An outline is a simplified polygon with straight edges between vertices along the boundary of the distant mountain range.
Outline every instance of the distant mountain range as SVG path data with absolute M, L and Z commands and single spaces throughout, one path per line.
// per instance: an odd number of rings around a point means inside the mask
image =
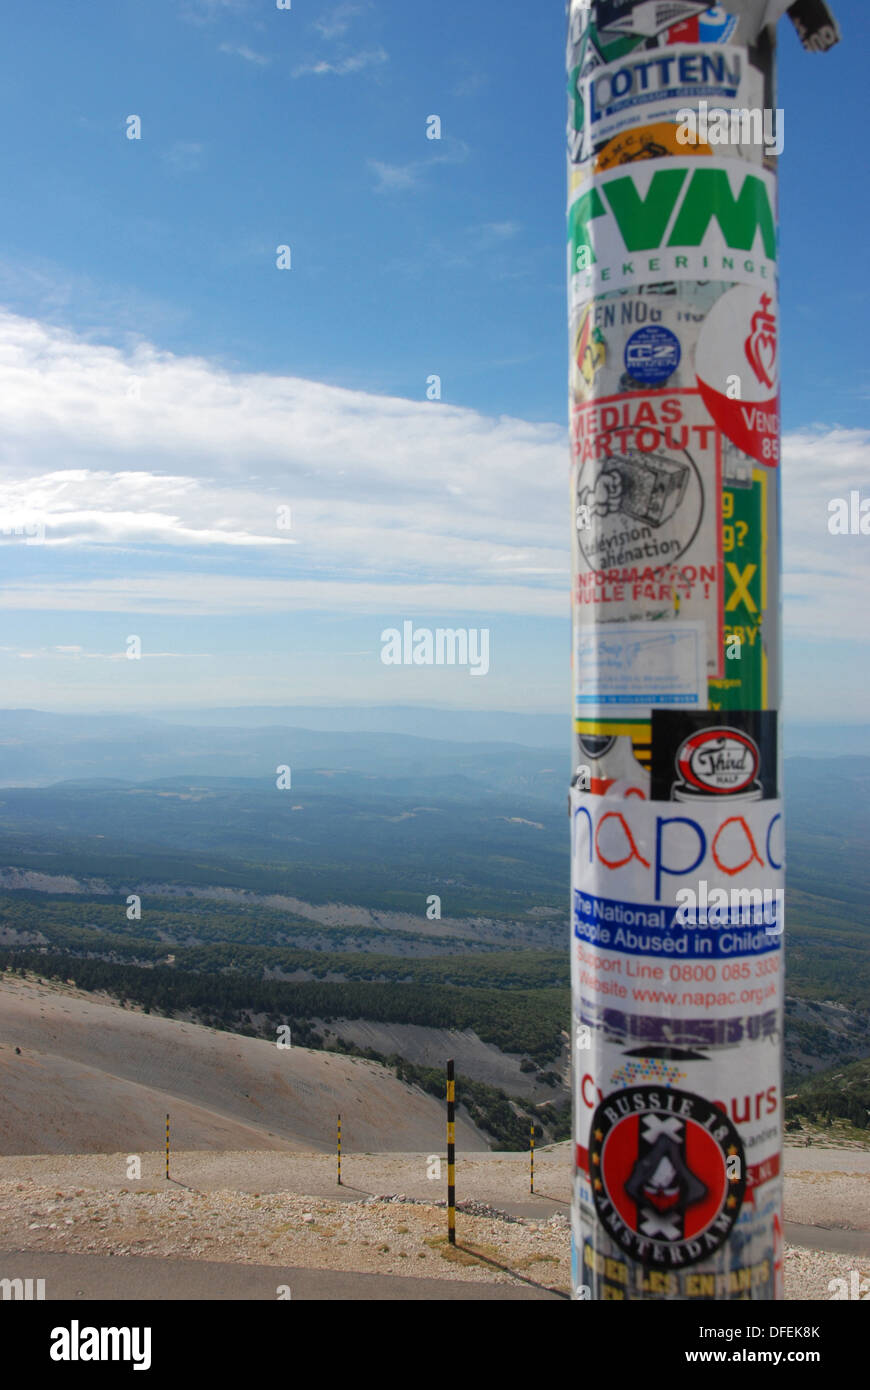
M 282 763 L 297 771 L 327 769 L 391 780 L 393 791 L 421 789 L 435 781 L 446 791 L 466 779 L 476 786 L 548 800 L 565 795 L 570 774 L 570 721 L 568 716 L 473 712 L 397 705 L 393 707 L 315 709 L 300 707 L 178 711 L 160 714 L 68 714 L 29 710 L 0 710 L 0 787 L 45 786 L 72 779 L 110 778 L 125 781 L 147 781 L 163 777 L 269 778 Z M 785 749 L 787 757 L 811 760 L 870 756 L 870 726 L 785 725 Z

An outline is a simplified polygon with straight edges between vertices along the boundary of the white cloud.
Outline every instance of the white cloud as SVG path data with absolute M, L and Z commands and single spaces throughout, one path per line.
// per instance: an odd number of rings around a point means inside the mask
M 850 491 L 863 487 L 862 496 L 870 496 L 866 481 L 870 473 L 870 430 L 817 426 L 785 435 L 782 462 L 785 630 L 791 636 L 852 638 L 864 642 L 870 637 L 866 597 L 870 583 L 870 536 L 832 535 L 828 532 L 829 504 L 835 498 L 848 499 Z
M 468 156 L 469 148 L 463 141 L 452 141 L 439 153 L 430 155 L 425 159 L 415 160 L 401 165 L 370 159 L 367 164 L 378 175 L 378 182 L 375 186 L 376 192 L 414 187 L 419 183 L 421 175 L 433 165 L 463 163 Z M 490 232 L 486 239 L 487 244 L 496 234 L 501 240 L 514 235 L 514 223 L 493 224 L 502 230 L 495 233 Z M 480 248 L 484 245 L 483 238 L 479 238 Z
M 248 0 L 182 0 L 180 12 L 182 17 L 195 23 L 207 23 L 229 14 L 241 14 L 248 8 Z
M 368 161 L 369 166 L 378 176 L 376 191 L 391 189 L 401 189 L 413 187 L 418 183 L 418 176 L 424 165 L 420 160 L 404 165 L 395 165 L 372 159 Z
M 346 579 L 270 580 L 204 573 L 147 574 L 129 578 L 119 573 L 94 580 L 66 581 L 60 590 L 52 584 L 10 579 L 0 591 L 0 610 L 31 611 L 44 609 L 109 613 L 195 614 L 203 617 L 227 614 L 334 613 L 365 615 L 392 615 L 399 618 L 436 613 L 568 617 L 568 579 L 566 567 L 564 583 L 557 589 L 523 589 L 512 585 L 396 582 L 376 582 L 353 578 L 352 590 Z
M 326 40 L 341 37 L 347 32 L 354 18 L 362 14 L 370 6 L 351 3 L 340 3 L 325 15 L 314 21 L 313 26 Z
M 8 565 L 0 602 L 2 609 L 205 614 L 306 611 L 352 614 L 452 612 L 565 616 L 568 602 L 567 429 L 483 414 L 447 404 L 371 395 L 297 378 L 228 372 L 200 358 L 174 356 L 144 343 L 128 353 L 13 314 L 0 313 L 0 515 L 45 525 L 45 542 L 27 549 L 27 565 Z M 787 434 L 783 450 L 785 627 L 790 636 L 869 640 L 870 537 L 829 535 L 828 502 L 860 487 L 870 473 L 870 431 L 818 427 Z M 278 508 L 292 508 L 292 530 L 278 526 Z M 5 558 L 13 561 L 21 536 L 5 539 Z
M 201 143 L 193 141 L 176 141 L 162 156 L 164 161 L 174 172 L 181 173 L 194 172 L 201 167 L 204 147 Z
M 45 530 L 40 553 L 50 571 L 52 554 L 87 549 L 89 584 L 36 582 L 30 569 L 14 584 L 15 604 L 25 607 L 116 607 L 140 602 L 185 611 L 250 611 L 260 600 L 273 608 L 297 604 L 373 611 L 391 603 L 392 590 L 436 607 L 459 592 L 504 609 L 515 587 L 516 611 L 541 611 L 538 592 L 523 600 L 519 588 L 549 582 L 560 603 L 565 565 L 561 499 L 566 445 L 565 430 L 506 418 L 495 420 L 441 403 L 374 396 L 294 378 L 228 373 L 201 359 L 173 357 L 144 344 L 128 354 L 13 315 L 0 313 L 0 515 Z M 164 583 L 166 567 L 208 550 L 217 569 L 232 551 L 232 576 L 184 574 Z M 152 572 L 125 581 L 119 574 L 119 548 L 153 558 Z M 292 530 L 281 530 L 281 507 L 291 508 Z M 472 596 L 493 584 L 504 593 Z
M 256 52 L 245 45 L 239 45 L 227 43 L 221 43 L 218 50 L 229 55 L 238 56 L 251 63 L 264 66 L 271 62 L 269 56 Z
M 300 65 L 293 70 L 292 77 L 308 75 L 322 76 L 327 75 L 343 76 L 356 73 L 374 66 L 380 66 L 389 60 L 389 54 L 381 47 L 344 56 L 333 61 L 324 59 Z
M 80 646 L 55 646 L 36 648 L 22 648 L 4 647 L 0 650 L 17 656 L 19 660 L 45 660 L 49 661 L 66 660 L 90 660 L 114 662 L 131 660 L 125 650 L 109 652 L 89 651 Z M 193 659 L 210 659 L 213 654 L 205 652 L 177 652 L 149 651 L 144 648 L 136 660 L 179 659 L 187 661 Z

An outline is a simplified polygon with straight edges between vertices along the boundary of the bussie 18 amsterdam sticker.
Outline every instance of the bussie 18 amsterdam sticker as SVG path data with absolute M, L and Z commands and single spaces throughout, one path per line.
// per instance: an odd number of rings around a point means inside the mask
M 615 1093 L 599 1103 L 592 1121 L 589 1150 L 589 1170 L 597 1216 L 614 1241 L 630 1256 L 648 1268 L 669 1269 L 689 1266 L 713 1254 L 726 1240 L 740 1212 L 747 1183 L 743 1144 L 732 1121 L 714 1104 L 695 1094 L 658 1086 L 638 1086 Z

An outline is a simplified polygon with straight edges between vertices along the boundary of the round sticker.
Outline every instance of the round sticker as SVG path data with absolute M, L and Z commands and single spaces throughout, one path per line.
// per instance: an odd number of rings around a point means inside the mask
M 619 1090 L 599 1103 L 592 1119 L 589 1149 L 589 1170 L 597 1216 L 610 1237 L 631 1257 L 648 1269 L 684 1268 L 712 1255 L 728 1238 L 742 1207 L 746 1184 L 746 1167 L 743 1145 L 734 1124 L 717 1106 L 698 1095 L 656 1084 Z
M 671 330 L 660 325 L 648 324 L 632 334 L 626 344 L 624 354 L 625 367 L 633 380 L 648 386 L 658 386 L 664 383 L 678 367 L 682 355 L 678 338 Z
M 756 779 L 760 761 L 759 748 L 748 735 L 732 728 L 723 726 L 700 730 L 685 740 L 679 749 L 676 759 L 676 769 L 682 780 L 683 787 L 716 796 L 729 796 L 757 786 Z
M 627 563 L 632 554 L 632 545 L 636 542 L 646 563 L 657 569 L 674 563 L 690 548 L 698 532 L 704 512 L 704 490 L 698 470 L 688 451 L 664 453 L 643 453 L 630 450 L 625 453 L 609 454 L 601 460 L 586 459 L 577 476 L 577 505 L 585 507 L 593 525 L 577 532 L 579 548 L 586 565 L 594 570 Z
M 714 4 L 703 14 L 699 18 L 699 41 L 707 43 L 724 43 L 730 38 L 737 25 L 737 17 L 728 13 L 723 4 Z

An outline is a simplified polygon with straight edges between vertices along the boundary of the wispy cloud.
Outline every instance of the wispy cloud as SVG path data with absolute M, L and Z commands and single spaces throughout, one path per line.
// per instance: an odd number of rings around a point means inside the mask
M 376 160 L 369 160 L 368 165 L 377 176 L 376 191 L 411 188 L 417 185 L 420 172 L 425 166 L 423 162 L 416 161 L 403 165 L 396 165 Z
M 483 72 L 475 71 L 468 73 L 458 80 L 453 89 L 453 95 L 457 97 L 472 96 L 489 84 L 489 76 Z
M 23 647 L 18 648 L 5 646 L 1 650 L 23 660 L 91 660 L 115 662 L 129 660 L 126 650 L 109 652 L 89 651 L 78 644 L 77 646 Z M 210 657 L 212 653 L 198 652 L 149 651 L 145 648 L 136 660 L 175 659 L 189 660 L 193 658 L 201 659 Z
M 323 59 L 298 65 L 291 74 L 294 78 L 307 75 L 324 76 L 328 75 L 343 76 L 357 73 L 371 67 L 378 67 L 389 61 L 389 56 L 382 46 L 339 57 L 334 60 Z
M 369 9 L 369 5 L 350 3 L 340 3 L 330 11 L 313 22 L 313 26 L 326 40 L 341 37 L 346 33 L 354 19 Z
M 209 23 L 228 15 L 245 13 L 248 8 L 249 0 L 181 0 L 179 11 L 180 17 L 194 23 Z
M 515 238 L 521 229 L 519 223 L 512 221 L 503 221 L 483 224 L 473 230 L 477 231 L 483 239 L 488 240 L 495 239 L 501 241 L 509 240 Z
M 255 51 L 245 45 L 225 43 L 219 45 L 219 51 L 230 55 L 237 56 L 252 64 L 264 66 L 270 63 L 270 57 Z
M 463 141 L 443 142 L 444 147 L 439 153 L 431 154 L 425 159 L 412 160 L 403 164 L 396 164 L 374 159 L 367 160 L 368 166 L 377 177 L 377 181 L 374 187 L 375 192 L 403 190 L 413 188 L 420 185 L 426 172 L 436 165 L 462 163 L 468 158 L 469 148 Z
M 163 155 L 164 162 L 175 172 L 180 173 L 194 172 L 202 167 L 205 146 L 198 142 L 178 140 Z

